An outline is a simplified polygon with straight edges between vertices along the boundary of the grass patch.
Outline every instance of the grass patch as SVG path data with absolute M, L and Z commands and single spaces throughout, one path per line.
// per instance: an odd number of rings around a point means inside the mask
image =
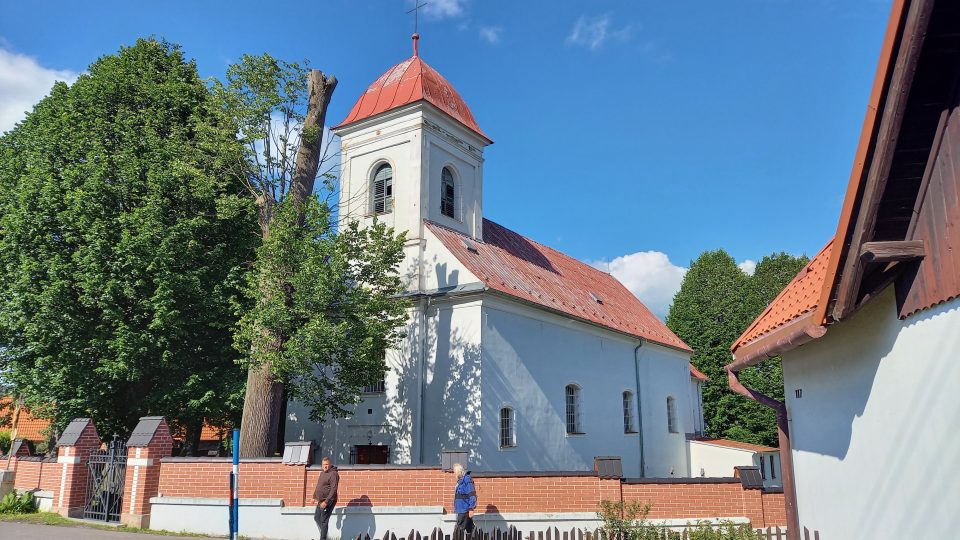
M 214 536 L 197 533 L 176 532 L 161 530 L 135 528 L 122 525 L 118 526 L 104 525 L 73 519 L 66 518 L 56 513 L 44 512 L 26 514 L 0 514 L 0 522 L 7 521 L 43 525 L 73 527 L 80 527 L 100 530 L 178 537 L 197 537 L 224 538 L 219 536 Z

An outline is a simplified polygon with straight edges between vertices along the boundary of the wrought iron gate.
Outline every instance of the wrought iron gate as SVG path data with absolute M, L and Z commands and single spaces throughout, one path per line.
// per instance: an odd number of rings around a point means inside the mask
M 127 454 L 126 444 L 115 437 L 108 445 L 106 449 L 94 451 L 90 456 L 88 467 L 89 474 L 87 484 L 86 501 L 84 509 L 84 518 L 112 522 L 119 521 L 122 505 Z

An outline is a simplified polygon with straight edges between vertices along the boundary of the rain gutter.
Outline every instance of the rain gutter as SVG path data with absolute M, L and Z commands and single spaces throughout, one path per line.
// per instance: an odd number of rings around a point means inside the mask
M 800 540 L 799 529 L 799 521 L 796 503 L 796 490 L 793 471 L 792 458 L 787 410 L 784 403 L 744 386 L 739 379 L 739 371 L 734 370 L 731 364 L 725 367 L 728 377 L 728 385 L 734 391 L 774 410 L 777 420 L 779 448 L 787 526 L 787 540 Z

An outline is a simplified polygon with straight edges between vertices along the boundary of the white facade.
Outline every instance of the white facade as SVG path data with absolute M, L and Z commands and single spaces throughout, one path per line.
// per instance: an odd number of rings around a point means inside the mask
M 375 218 L 407 233 L 406 254 L 401 270 L 410 293 L 417 295 L 402 344 L 388 353 L 384 392 L 365 395 L 351 418 L 312 423 L 298 403 L 289 404 L 287 438 L 317 441 L 320 455 L 331 455 L 335 462 L 348 464 L 359 446 L 389 447 L 389 462 L 400 464 L 439 464 L 442 449 L 467 449 L 472 468 L 484 470 L 592 470 L 595 456 L 621 455 L 625 476 L 641 476 L 641 430 L 645 477 L 690 476 L 685 433 L 703 431 L 698 381 L 690 381 L 689 353 L 648 342 L 566 316 L 488 290 L 423 223 L 427 219 L 482 242 L 482 189 L 483 147 L 490 142 L 425 102 L 420 101 L 341 128 L 342 170 L 340 216 L 370 224 Z M 374 216 L 373 178 L 384 163 L 392 168 L 393 200 L 389 210 Z M 453 173 L 456 194 L 454 217 L 441 214 L 441 174 L 445 167 Z M 567 434 L 566 386 L 578 386 L 581 433 Z M 501 413 L 510 409 L 513 445 L 501 446 Z M 673 401 L 673 430 L 668 429 L 668 397 Z M 624 397 L 628 397 L 632 429 L 626 427 Z
M 952 538 L 956 536 L 955 512 L 960 506 L 960 494 L 950 467 L 960 462 L 960 400 L 957 396 L 960 380 L 960 298 L 898 320 L 893 286 L 889 288 L 850 318 L 831 327 L 825 336 L 782 355 L 793 455 L 800 526 L 819 531 L 822 538 Z
M 764 488 L 782 487 L 782 475 L 779 452 L 775 450 L 771 451 L 759 451 L 722 444 L 717 444 L 709 440 L 689 440 L 689 467 L 692 476 L 711 477 L 734 477 L 736 467 L 750 466 L 757 467 L 763 480 Z

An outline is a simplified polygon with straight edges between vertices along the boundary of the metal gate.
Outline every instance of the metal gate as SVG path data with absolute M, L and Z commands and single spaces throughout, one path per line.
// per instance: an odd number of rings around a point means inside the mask
M 126 444 L 115 437 L 108 445 L 106 449 L 97 450 L 91 453 L 88 465 L 88 476 L 84 518 L 109 522 L 118 522 L 121 514 L 127 453 Z

